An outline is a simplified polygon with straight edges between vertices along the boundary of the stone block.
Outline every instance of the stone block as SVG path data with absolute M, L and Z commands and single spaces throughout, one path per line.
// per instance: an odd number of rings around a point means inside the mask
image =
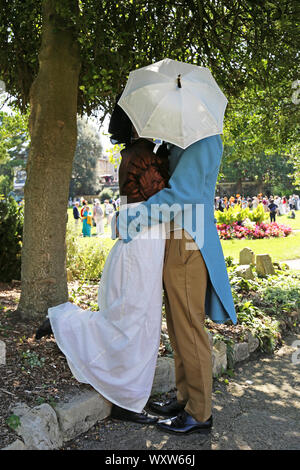
M 218 376 L 227 369 L 227 348 L 226 344 L 222 341 L 218 341 L 213 345 L 212 352 L 212 373 L 213 377 L 217 377 Z
M 240 343 L 235 343 L 234 348 L 233 358 L 235 363 L 238 362 L 242 361 L 248 358 L 250 354 L 249 353 L 249 348 L 248 343 L 244 342 Z
M 27 450 L 27 449 L 25 445 L 21 440 L 17 439 L 12 443 L 4 448 L 0 449 L 3 450 Z
M 175 380 L 175 372 L 174 359 L 169 357 L 159 357 L 157 361 L 156 369 L 151 392 L 151 395 L 164 393 L 171 390 L 176 387 Z
M 249 248 L 246 247 L 240 251 L 239 256 L 239 264 L 242 265 L 246 265 L 255 264 L 255 255 L 253 251 Z
M 208 336 L 211 348 L 213 347 L 213 336 L 211 332 L 206 328 L 205 329 L 205 330 Z
M 250 265 L 241 265 L 236 268 L 236 272 L 237 276 L 243 277 L 244 279 L 248 279 L 252 280 L 254 279 L 254 275 L 253 273 Z
M 269 254 L 258 254 L 260 255 L 256 255 L 256 269 L 257 273 L 264 276 L 265 275 L 274 275 L 275 273 L 274 266 L 273 266 L 271 258 Z
M 6 363 L 6 346 L 5 342 L 0 340 L 0 365 L 5 365 Z
M 20 417 L 20 424 L 16 429 L 16 433 L 21 437 L 27 449 L 32 450 L 51 450 L 60 448 L 62 444 L 62 436 L 60 431 L 56 414 L 53 408 L 47 404 L 43 404 L 33 408 L 29 408 L 26 404 L 18 404 L 13 409 L 13 413 Z
M 251 353 L 255 351 L 259 346 L 259 342 L 258 338 L 254 337 L 251 332 L 248 332 L 247 335 L 247 339 L 248 343 L 249 353 Z
M 68 441 L 91 428 L 97 421 L 104 419 L 110 415 L 112 404 L 102 397 L 99 393 L 92 389 L 75 395 L 66 403 L 58 404 L 55 408 L 60 428 L 62 432 L 64 441 Z

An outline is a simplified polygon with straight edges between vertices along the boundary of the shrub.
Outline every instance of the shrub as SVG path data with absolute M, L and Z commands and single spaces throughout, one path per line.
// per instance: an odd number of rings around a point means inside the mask
M 14 279 L 19 280 L 21 277 L 21 252 L 22 244 L 23 222 L 23 207 L 19 207 L 15 200 L 11 197 L 7 198 L 2 198 L 0 201 L 0 244 L 1 248 L 0 253 L 0 281 L 5 282 L 9 282 Z
M 236 271 L 237 265 L 231 263 L 228 272 L 236 311 L 239 324 L 252 333 L 260 341 L 260 349 L 269 352 L 273 351 L 278 343 L 281 341 L 280 326 L 282 319 L 285 323 L 294 312 L 300 312 L 300 274 L 287 274 L 281 270 L 277 270 L 275 275 L 264 278 L 258 277 L 254 269 L 255 276 L 254 280 L 247 280 L 237 275 Z
M 257 208 L 253 209 L 253 210 L 251 213 L 249 210 L 249 219 L 259 225 L 269 218 L 269 212 L 265 212 L 262 204 L 258 204 Z
M 113 198 L 113 194 L 112 190 L 108 188 L 105 188 L 100 192 L 99 196 L 101 204 L 102 203 L 107 199 L 109 200 Z
M 95 239 L 92 239 L 92 244 L 89 243 L 90 239 L 89 238 L 84 246 L 81 242 L 82 240 L 79 238 L 77 233 L 69 229 L 68 228 L 66 237 L 67 249 L 67 268 L 73 277 L 74 278 L 84 280 L 99 281 L 101 276 L 107 255 L 109 250 L 101 244 L 101 239 L 97 244 Z
M 247 207 L 247 208 L 242 209 L 241 205 L 237 204 L 233 207 L 230 207 L 222 212 L 223 211 L 215 211 L 215 216 L 218 224 L 222 224 L 231 225 L 236 222 L 240 223 L 247 219 L 254 222 L 259 225 L 261 223 L 269 217 L 269 213 L 265 213 L 262 203 L 258 205 L 257 208 L 252 211 Z

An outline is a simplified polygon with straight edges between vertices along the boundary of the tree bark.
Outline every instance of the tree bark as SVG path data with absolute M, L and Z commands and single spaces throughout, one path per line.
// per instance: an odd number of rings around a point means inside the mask
M 242 181 L 243 181 L 242 178 L 240 178 L 237 180 L 236 187 L 236 192 L 237 194 L 241 194 L 241 196 L 243 192 Z
M 31 88 L 30 104 L 31 108 L 30 123 L 31 146 L 27 166 L 27 177 L 25 187 L 25 204 L 21 278 L 22 282 L 20 303 L 18 309 L 23 319 L 45 316 L 49 307 L 57 305 L 68 300 L 66 268 L 66 247 L 65 243 L 68 193 L 77 136 L 77 101 L 80 60 L 79 50 L 73 27 L 69 25 L 62 29 L 63 19 L 58 16 L 55 10 L 55 0 L 45 0 L 43 4 L 43 23 L 42 40 L 39 56 L 39 72 Z M 78 6 L 77 1 L 72 0 L 67 3 L 76 13 Z

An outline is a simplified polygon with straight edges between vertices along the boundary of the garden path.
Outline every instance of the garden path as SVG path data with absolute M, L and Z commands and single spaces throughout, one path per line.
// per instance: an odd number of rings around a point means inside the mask
M 300 258 L 296 259 L 286 260 L 282 261 L 288 265 L 290 269 L 293 269 L 300 270 Z

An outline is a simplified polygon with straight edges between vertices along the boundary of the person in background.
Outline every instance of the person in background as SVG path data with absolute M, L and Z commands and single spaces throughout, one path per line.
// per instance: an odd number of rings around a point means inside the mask
M 79 209 L 79 203 L 77 202 L 75 202 L 75 204 L 73 208 L 73 215 L 75 222 L 75 229 L 78 230 L 80 217 L 79 211 L 78 207 Z
M 264 209 L 265 212 L 269 211 L 268 210 L 268 206 L 269 202 L 267 197 L 263 197 L 262 202 Z
M 242 210 L 243 209 L 244 209 L 248 206 L 248 202 L 246 198 L 243 196 L 241 203 Z
M 113 205 L 114 211 L 118 210 L 117 209 L 116 201 L 113 199 L 109 201 L 111 202 L 110 203 Z
M 107 224 L 109 227 L 113 216 L 114 211 L 114 207 L 113 206 L 109 200 L 106 200 L 104 201 L 105 205 L 105 213 L 107 220 Z
M 95 221 L 96 225 L 96 231 L 98 237 L 104 233 L 104 225 L 103 220 L 104 214 L 100 204 L 100 202 L 97 198 L 95 201 L 95 204 L 93 210 L 93 217 Z
M 272 200 L 271 198 L 270 203 L 268 206 L 268 208 L 270 212 L 270 222 L 276 222 L 276 211 L 278 207 L 274 202 L 273 198 Z
M 92 220 L 92 213 L 88 205 L 84 205 L 86 206 L 83 209 L 83 215 L 82 217 L 83 221 L 83 225 L 82 230 L 83 237 L 89 237 L 91 236 Z
M 289 213 L 287 217 L 293 219 L 295 219 L 296 215 L 295 216 L 295 211 L 293 210 L 291 210 L 290 215 Z
M 283 196 L 282 200 L 283 210 L 283 214 L 286 214 L 288 211 L 288 202 L 286 196 Z
M 116 211 L 118 211 L 120 207 L 120 196 L 118 196 L 115 202 L 116 204 Z
M 82 202 L 82 207 L 80 213 L 81 219 L 83 216 L 83 215 L 86 205 L 87 205 L 87 201 L 83 199 Z

